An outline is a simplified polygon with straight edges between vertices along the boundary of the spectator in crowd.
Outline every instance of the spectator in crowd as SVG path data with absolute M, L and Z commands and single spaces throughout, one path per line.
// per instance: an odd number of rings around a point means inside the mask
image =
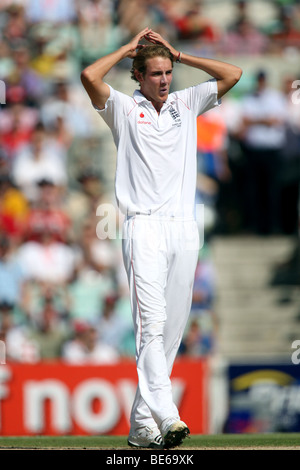
M 28 29 L 28 25 L 26 19 L 24 6 L 19 3 L 15 2 L 11 2 L 8 6 L 5 12 L 6 14 L 6 20 L 3 29 L 3 38 L 7 41 L 9 45 L 13 45 L 14 41 L 19 40 L 26 37 Z
M 92 219 L 85 222 L 78 238 L 79 259 L 79 263 L 75 278 L 68 286 L 69 294 L 71 299 L 70 310 L 71 318 L 94 322 L 98 321 L 103 311 L 104 300 L 108 292 L 113 292 L 115 289 L 115 277 L 116 255 L 110 240 L 102 240 L 98 238 L 96 233 L 94 219 Z
M 64 0 L 63 2 L 60 0 L 27 0 L 25 4 L 26 17 L 29 23 L 50 22 L 57 23 L 70 22 L 74 21 L 76 17 L 75 0 Z
M 8 178 L 9 172 L 10 171 L 9 158 L 6 151 L 4 150 L 3 145 L 2 147 L 0 143 L 0 176 L 5 178 L 5 180 Z
M 58 314 L 59 318 L 66 329 L 70 329 L 69 320 L 70 301 L 66 285 L 61 283 L 45 282 L 40 282 L 34 279 L 26 280 L 23 287 L 24 292 L 22 306 L 22 313 L 23 323 L 28 326 L 32 325 L 37 325 L 45 306 L 51 304 Z
M 26 325 L 17 323 L 14 319 L 12 306 L 3 302 L 0 306 L 0 336 L 5 343 L 6 355 L 6 361 L 25 363 L 35 363 L 39 361 L 39 355 L 35 344 L 28 338 L 27 333 Z
M 33 107 L 38 107 L 43 99 L 43 95 L 46 91 L 46 87 L 44 82 L 40 76 L 34 71 L 31 65 L 31 55 L 29 42 L 23 39 L 14 42 L 11 49 L 14 66 L 7 78 L 10 80 L 14 80 L 19 86 L 23 88 L 27 103 Z
M 35 234 L 37 238 L 36 240 L 29 240 L 22 243 L 19 249 L 17 258 L 21 265 L 27 279 L 42 283 L 45 282 L 64 285 L 72 281 L 75 275 L 78 261 L 77 258 L 77 253 L 75 249 L 67 244 L 57 240 L 57 234 L 56 227 L 41 225 L 36 230 Z
M 54 82 L 53 90 L 50 97 L 43 101 L 40 108 L 41 120 L 44 125 L 46 130 L 51 130 L 57 128 L 63 124 L 70 137 L 80 136 L 85 137 L 89 132 L 89 121 L 84 110 L 72 97 L 71 89 L 71 85 L 63 81 Z M 67 147 L 69 145 L 66 140 Z
M 119 353 L 111 346 L 102 342 L 99 338 L 97 329 L 92 323 L 81 321 L 76 321 L 74 324 L 74 337 L 65 343 L 62 353 L 62 359 L 69 364 L 115 364 L 119 359 Z
M 122 2 L 116 2 L 105 0 L 80 0 L 77 7 L 78 17 L 78 31 L 80 39 L 80 57 L 82 66 L 92 62 L 101 56 L 113 51 L 122 40 L 122 27 L 114 23 L 115 7 L 115 2 L 120 10 Z M 131 21 L 138 21 L 138 13 L 142 2 L 137 2 L 137 7 L 132 16 L 131 12 L 131 1 L 126 2 L 129 14 L 131 14 Z
M 192 318 L 188 324 L 187 329 L 180 346 L 179 353 L 182 356 L 198 358 L 212 354 L 214 347 L 214 332 L 212 333 L 210 328 L 207 334 L 205 328 L 201 324 L 201 318 Z
M 59 312 L 56 308 L 51 297 L 45 296 L 42 306 L 37 315 L 28 315 L 32 318 L 30 322 L 20 321 L 16 321 L 13 315 L 12 305 L 0 304 L 0 330 L 5 339 L 7 359 L 14 362 L 35 363 L 45 360 L 55 360 L 60 359 L 63 345 L 70 339 L 70 329 L 65 323 L 65 319 L 59 316 Z
M 3 40 L 0 35 L 0 79 L 4 80 L 5 79 L 10 76 L 10 75 L 14 69 L 14 62 L 11 56 L 11 49 L 5 40 Z
M 249 17 L 249 12 L 248 8 L 249 6 L 249 2 L 245 0 L 239 0 L 235 2 L 235 6 L 234 19 L 227 27 L 227 31 L 238 31 L 239 29 L 240 24 L 245 20 L 246 20 L 250 23 L 251 21 Z
M 42 178 L 37 184 L 39 188 L 37 200 L 31 206 L 29 210 L 24 229 L 24 241 L 32 240 L 39 241 L 41 236 L 44 231 L 49 231 L 55 240 L 64 243 L 68 243 L 71 238 L 71 223 L 68 215 L 62 206 L 62 201 L 61 190 L 59 186 L 55 185 L 51 179 Z
M 135 344 L 134 333 L 131 321 L 124 316 L 122 311 L 120 312 L 118 308 L 118 295 L 107 295 L 104 301 L 104 306 L 102 314 L 97 324 L 97 330 L 102 341 L 114 348 L 119 352 L 120 356 L 129 356 L 133 357 L 135 353 Z
M 10 159 L 12 165 L 17 154 L 22 151 L 25 147 L 29 145 L 34 129 L 38 122 L 39 116 L 38 109 L 28 106 L 26 99 L 26 93 L 24 88 L 18 84 L 9 85 L 9 82 L 6 91 L 6 99 L 7 105 L 0 116 L 0 141 L 3 148 Z
M 16 156 L 12 164 L 12 177 L 13 181 L 23 192 L 28 200 L 31 202 L 35 201 L 38 196 L 38 188 L 37 183 L 43 179 L 51 179 L 57 185 L 63 187 L 67 184 L 67 175 L 65 162 L 61 153 L 62 149 L 57 146 L 55 142 L 49 141 L 43 125 L 38 123 L 34 129 L 30 141 L 30 145 L 20 151 Z
M 204 174 L 217 181 L 220 181 L 228 178 L 227 149 L 227 127 L 222 113 L 217 109 L 213 109 L 206 114 L 197 118 L 197 152 L 198 172 Z
M 248 218 L 248 229 L 254 233 L 267 235 L 279 233 L 281 228 L 280 213 L 280 188 L 279 175 L 282 151 L 286 143 L 285 138 L 285 125 L 287 113 L 286 101 L 281 91 L 272 88 L 268 83 L 268 77 L 266 72 L 262 70 L 257 73 L 253 92 L 244 98 L 242 105 L 243 114 L 242 119 L 244 153 L 247 161 L 245 190 L 246 204 L 245 213 Z
M 106 193 L 106 189 L 104 184 L 104 180 L 101 174 L 91 166 L 92 167 L 83 168 L 76 177 L 77 187 L 73 188 L 69 188 L 65 195 L 63 205 L 65 210 L 69 215 L 75 232 L 79 233 L 88 218 L 93 218 L 94 222 L 96 216 L 98 207 L 102 204 L 107 204 L 111 203 L 111 196 Z M 95 233 L 96 231 L 96 227 L 94 227 Z
M 0 340 L 1 340 L 5 342 L 7 333 L 11 327 L 12 323 L 13 309 L 13 304 L 11 304 L 5 301 L 0 301 Z
M 122 31 L 123 35 L 123 42 L 129 38 L 137 34 L 143 27 L 147 27 L 149 23 L 150 18 L 148 16 L 149 12 L 147 2 L 143 2 L 136 0 L 120 0 L 117 7 L 118 23 Z
M 221 53 L 228 55 L 238 55 L 236 54 L 251 56 L 257 56 L 266 53 L 269 47 L 269 38 L 262 32 L 246 17 L 239 20 L 234 29 L 230 29 L 224 33 L 220 47 Z
M 0 231 L 3 235 L 5 234 L 10 238 L 10 242 L 13 242 L 16 246 L 22 239 L 25 225 L 29 210 L 29 205 L 27 200 L 22 192 L 12 184 L 11 179 L 7 171 L 2 174 L 0 172 Z
M 193 0 L 192 2 L 188 2 L 185 6 L 182 15 L 178 16 L 173 19 L 176 28 L 178 40 L 186 40 L 190 41 L 199 40 L 208 43 L 212 43 L 218 40 L 220 36 L 220 34 L 216 26 L 212 21 L 205 17 L 203 10 L 203 4 L 202 0 Z
M 193 298 L 191 312 L 191 320 L 187 328 L 181 347 L 181 353 L 188 355 L 195 355 L 206 356 L 211 354 L 215 351 L 216 343 L 217 320 L 215 312 L 216 285 L 215 278 L 215 269 L 211 254 L 209 243 L 206 241 L 199 252 L 199 258 L 195 274 L 195 278 L 193 292 Z
M 279 10 L 277 27 L 274 28 L 270 33 L 270 51 L 274 53 L 281 54 L 288 50 L 293 48 L 296 52 L 299 48 L 300 44 L 300 33 L 299 24 L 297 27 L 295 20 L 295 11 L 294 5 L 279 5 Z
M 81 186 L 81 193 L 86 197 L 88 208 L 88 210 L 96 214 L 96 210 L 98 206 L 102 202 L 108 202 L 106 198 L 104 187 L 104 183 L 102 175 L 92 168 L 84 168 L 80 173 L 77 179 Z
M 38 22 L 30 27 L 28 34 L 32 50 L 31 68 L 42 78 L 47 88 L 47 97 L 50 97 L 52 92 L 51 90 L 54 80 L 63 79 L 74 80 L 74 74 L 76 77 L 77 69 L 73 60 L 73 56 L 71 50 L 76 50 L 77 44 L 70 24 L 65 25 L 65 31 L 63 23 L 59 25 L 49 22 Z
M 116 254 L 112 242 L 110 238 L 101 239 L 97 235 L 95 227 L 95 219 L 90 221 L 87 220 L 83 225 L 80 239 L 78 243 L 81 249 L 84 260 L 89 265 L 91 269 L 94 269 L 105 276 L 112 277 L 116 266 Z
M 193 291 L 192 316 L 196 316 L 200 310 L 212 310 L 215 297 L 215 271 L 213 262 L 211 256 L 209 245 L 206 242 L 199 252 L 199 258 L 196 269 L 195 276 L 194 286 Z
M 197 192 L 196 196 L 198 204 L 203 204 L 205 238 L 209 237 L 212 232 L 213 234 L 217 224 L 217 204 L 219 199 L 220 187 L 223 182 L 227 182 L 230 177 L 230 171 L 228 161 L 227 149 L 228 143 L 228 132 L 226 122 L 224 118 L 223 112 L 218 109 L 214 109 L 197 118 Z
M 39 313 L 24 330 L 28 341 L 36 348 L 36 356 L 40 362 L 40 360 L 56 360 L 60 358 L 62 354 L 62 349 L 65 342 L 69 340 L 70 334 L 70 329 L 65 324 L 65 319 L 60 317 L 59 311 L 57 310 L 51 297 L 49 298 L 45 298 L 44 305 Z

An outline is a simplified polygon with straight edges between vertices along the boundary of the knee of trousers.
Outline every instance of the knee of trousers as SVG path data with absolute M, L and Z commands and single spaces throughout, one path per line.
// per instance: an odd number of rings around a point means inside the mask
M 164 333 L 165 321 L 149 321 L 144 323 L 142 326 L 142 336 L 143 342 L 147 342 L 157 338 L 158 339 L 162 339 Z

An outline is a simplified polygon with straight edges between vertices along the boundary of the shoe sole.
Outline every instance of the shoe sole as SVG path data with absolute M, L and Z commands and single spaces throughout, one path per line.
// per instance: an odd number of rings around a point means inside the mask
M 190 432 L 190 431 L 187 426 L 177 430 L 176 429 L 172 431 L 172 430 L 168 431 L 164 438 L 164 448 L 168 449 L 171 448 L 181 445 L 184 439 L 189 436 Z
M 136 444 L 133 443 L 128 440 L 128 445 L 131 447 L 138 448 L 142 449 L 142 448 L 159 449 L 164 449 L 164 446 L 162 445 L 157 444 L 153 443 L 150 443 L 149 446 L 143 446 Z

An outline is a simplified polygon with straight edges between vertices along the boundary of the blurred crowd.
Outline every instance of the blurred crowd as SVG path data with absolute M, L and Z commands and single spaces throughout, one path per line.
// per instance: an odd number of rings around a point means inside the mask
M 86 65 L 123 44 L 144 27 L 149 25 L 170 40 L 192 48 L 200 43 L 203 51 L 222 56 L 259 56 L 265 54 L 280 56 L 298 52 L 300 44 L 300 1 L 273 1 L 274 19 L 260 27 L 250 19 L 247 2 L 234 2 L 235 12 L 232 22 L 223 27 L 207 18 L 203 1 L 161 0 L 2 0 L 0 7 L 0 84 L 5 83 L 5 88 L 0 90 L 0 340 L 5 341 L 7 360 L 32 363 L 42 360 L 60 359 L 72 363 L 113 363 L 124 357 L 134 357 L 135 349 L 126 276 L 122 263 L 120 238 L 99 237 L 97 209 L 101 203 L 115 205 L 112 185 L 101 150 L 101 134 L 94 122 L 93 109 L 89 113 L 83 103 L 80 72 Z M 296 82 L 300 76 L 285 76 L 280 88 L 271 87 L 267 70 L 257 70 L 247 93 L 224 98 L 222 106 L 198 118 L 198 169 L 197 200 L 205 206 L 205 242 L 199 254 L 191 316 L 179 353 L 197 357 L 213 353 L 217 347 L 217 320 L 214 313 L 215 277 L 209 242 L 214 233 L 296 234 L 298 229 L 300 123 L 300 100 Z M 120 219 L 116 216 L 116 229 L 120 230 Z

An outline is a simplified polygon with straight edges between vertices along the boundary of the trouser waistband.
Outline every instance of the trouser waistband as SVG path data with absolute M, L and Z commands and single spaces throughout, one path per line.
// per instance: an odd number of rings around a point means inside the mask
M 184 221 L 191 221 L 196 219 L 193 215 L 186 216 L 188 215 L 177 215 L 164 213 L 154 212 L 138 212 L 128 211 L 127 214 L 126 218 L 128 219 L 132 217 L 145 218 L 145 219 L 158 220 L 163 220 Z

